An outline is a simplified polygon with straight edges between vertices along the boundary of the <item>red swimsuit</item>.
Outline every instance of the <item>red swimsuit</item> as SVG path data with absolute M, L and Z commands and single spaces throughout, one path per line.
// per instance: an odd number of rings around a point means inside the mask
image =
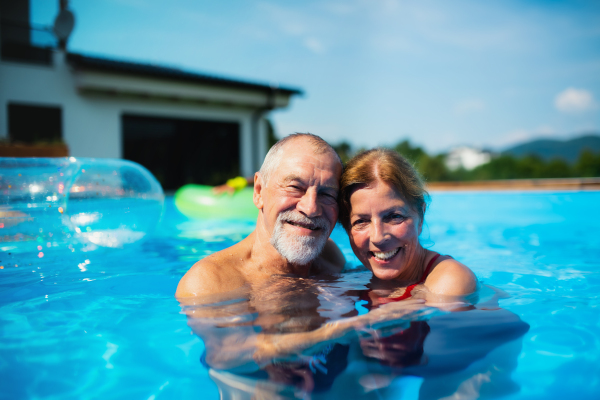
M 413 284 L 406 287 L 405 291 L 402 296 L 397 297 L 385 298 L 381 298 L 378 300 L 380 304 L 384 304 L 394 302 L 401 301 L 411 297 L 412 296 L 412 292 L 417 285 L 424 283 L 434 263 L 440 256 L 440 254 L 436 254 L 431 260 L 428 264 L 421 278 L 418 282 Z

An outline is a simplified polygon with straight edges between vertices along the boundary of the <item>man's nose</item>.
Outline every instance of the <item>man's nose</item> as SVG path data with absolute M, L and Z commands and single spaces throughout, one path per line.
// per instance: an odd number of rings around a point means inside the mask
M 321 208 L 317 200 L 317 195 L 316 191 L 308 190 L 304 194 L 300 200 L 297 204 L 296 208 L 305 215 L 310 218 L 315 217 L 321 215 Z

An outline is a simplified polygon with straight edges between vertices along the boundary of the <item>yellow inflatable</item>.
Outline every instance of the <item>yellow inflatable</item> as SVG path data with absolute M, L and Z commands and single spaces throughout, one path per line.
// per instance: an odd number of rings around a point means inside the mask
M 174 194 L 176 208 L 185 215 L 192 218 L 245 219 L 255 219 L 258 214 L 258 210 L 253 202 L 253 188 L 249 187 L 237 191 L 232 195 L 226 193 L 215 195 L 212 190 L 212 186 L 190 184 L 182 187 Z

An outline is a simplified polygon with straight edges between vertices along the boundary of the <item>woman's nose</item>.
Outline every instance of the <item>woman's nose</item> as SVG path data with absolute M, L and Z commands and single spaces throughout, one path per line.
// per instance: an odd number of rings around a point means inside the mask
M 384 224 L 378 221 L 372 221 L 371 225 L 370 236 L 370 240 L 374 245 L 380 244 L 386 241 L 386 234 L 384 226 Z
M 304 194 L 300 200 L 297 204 L 296 208 L 305 215 L 310 218 L 317 216 L 321 214 L 321 208 L 317 200 L 317 195 L 316 191 L 308 190 Z

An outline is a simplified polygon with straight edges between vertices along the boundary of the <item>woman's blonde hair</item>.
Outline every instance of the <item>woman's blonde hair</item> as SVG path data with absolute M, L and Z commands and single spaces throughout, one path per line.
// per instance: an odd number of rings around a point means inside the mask
M 359 153 L 347 163 L 341 179 L 339 200 L 340 206 L 339 221 L 346 230 L 350 231 L 350 214 L 351 210 L 350 197 L 354 189 L 360 185 L 368 185 L 378 180 L 385 182 L 396 189 L 419 215 L 421 221 L 423 223 L 426 204 L 429 199 L 429 195 L 424 186 L 423 180 L 413 166 L 402 156 L 395 151 L 383 148 L 376 148 Z

